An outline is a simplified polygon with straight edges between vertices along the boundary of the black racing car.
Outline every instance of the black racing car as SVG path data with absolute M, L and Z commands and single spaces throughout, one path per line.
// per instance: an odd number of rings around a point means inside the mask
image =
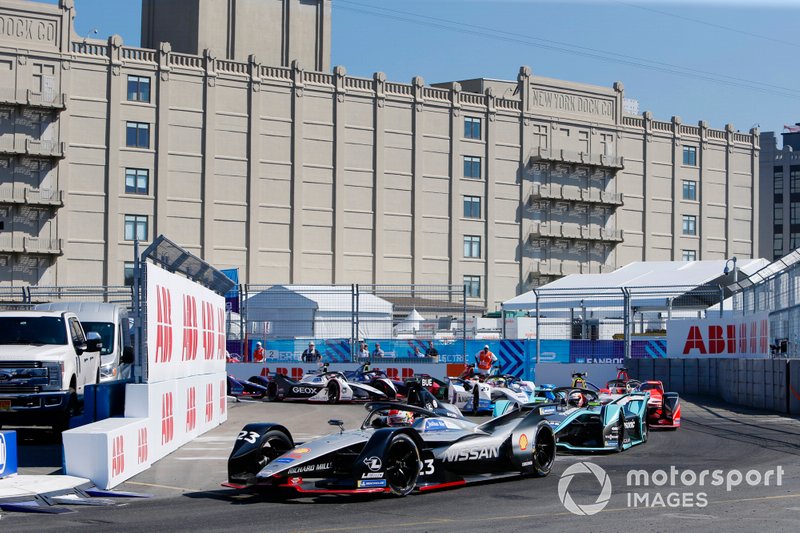
M 240 489 L 259 487 L 278 490 L 285 489 L 299 493 L 330 494 L 378 493 L 405 496 L 414 490 L 425 491 L 458 486 L 470 483 L 522 476 L 542 477 L 549 474 L 556 456 L 556 443 L 553 430 L 540 411 L 555 404 L 528 404 L 479 425 L 469 421 L 421 407 L 387 402 L 367 403 L 369 413 L 359 429 L 345 430 L 341 421 L 333 420 L 328 423 L 341 427 L 338 432 L 296 446 L 288 429 L 277 423 L 248 424 L 240 431 L 228 462 L 228 480 L 224 486 Z

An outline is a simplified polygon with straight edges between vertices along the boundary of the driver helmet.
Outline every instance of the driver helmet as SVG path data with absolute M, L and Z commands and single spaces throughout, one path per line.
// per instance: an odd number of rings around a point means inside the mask
M 413 413 L 409 411 L 397 410 L 388 410 L 387 417 L 387 422 L 390 427 L 404 426 L 408 426 L 412 425 L 414 421 L 414 417 Z
M 584 399 L 583 395 L 579 392 L 574 392 L 569 395 L 568 400 L 568 404 L 573 407 L 580 407 L 584 404 Z

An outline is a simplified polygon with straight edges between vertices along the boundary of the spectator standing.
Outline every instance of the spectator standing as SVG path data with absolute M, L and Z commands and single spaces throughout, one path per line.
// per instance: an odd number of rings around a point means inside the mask
M 429 340 L 429 345 L 425 353 L 426 356 L 429 357 L 434 358 L 438 358 L 438 351 L 434 346 L 433 342 Z
M 315 343 L 310 341 L 308 347 L 302 354 L 302 362 L 317 362 L 321 360 L 321 354 L 315 347 Z
M 266 352 L 263 347 L 261 342 L 257 342 L 256 347 L 253 353 L 253 358 L 254 362 L 260 363 L 265 361 L 266 356 Z
M 369 359 L 369 352 L 368 348 L 367 343 L 362 341 L 357 355 L 359 359 Z
M 372 357 L 375 358 L 383 358 L 384 356 L 384 351 L 380 348 L 380 343 L 376 343 L 375 348 L 372 353 Z
M 494 353 L 490 350 L 488 345 L 485 345 L 483 350 L 478 353 L 475 358 L 477 365 L 477 373 L 485 375 L 489 375 L 492 368 L 498 360 Z

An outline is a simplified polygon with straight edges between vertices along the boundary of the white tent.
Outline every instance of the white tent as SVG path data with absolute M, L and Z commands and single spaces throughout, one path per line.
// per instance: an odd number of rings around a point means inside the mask
M 395 327 L 395 334 L 413 333 L 419 330 L 425 319 L 416 309 L 412 309 L 412 310 L 406 317 L 406 318 Z
M 277 285 L 248 297 L 245 301 L 247 323 L 268 323 L 268 337 L 277 338 L 315 338 L 319 339 L 350 338 L 353 333 L 354 316 L 357 308 L 359 330 L 356 335 L 361 338 L 392 338 L 393 307 L 391 303 L 371 294 L 360 294 L 356 303 L 349 286 L 323 286 Z

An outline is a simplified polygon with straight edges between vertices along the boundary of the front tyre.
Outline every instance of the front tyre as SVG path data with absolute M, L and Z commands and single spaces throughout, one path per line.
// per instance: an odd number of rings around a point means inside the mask
M 335 404 L 339 403 L 341 392 L 340 386 L 337 381 L 332 379 L 327 385 L 328 399 L 328 404 Z
M 387 447 L 384 457 L 384 463 L 387 486 L 393 496 L 406 496 L 414 489 L 419 475 L 421 462 L 418 447 L 410 436 L 400 433 L 394 436 Z
M 547 422 L 541 422 L 538 426 L 536 434 L 536 438 L 533 450 L 533 477 L 545 477 L 550 473 L 556 457 L 556 440 L 553 431 Z
M 624 425 L 625 418 L 623 414 L 620 413 L 617 425 L 617 451 L 621 453 L 624 449 L 625 423 Z

